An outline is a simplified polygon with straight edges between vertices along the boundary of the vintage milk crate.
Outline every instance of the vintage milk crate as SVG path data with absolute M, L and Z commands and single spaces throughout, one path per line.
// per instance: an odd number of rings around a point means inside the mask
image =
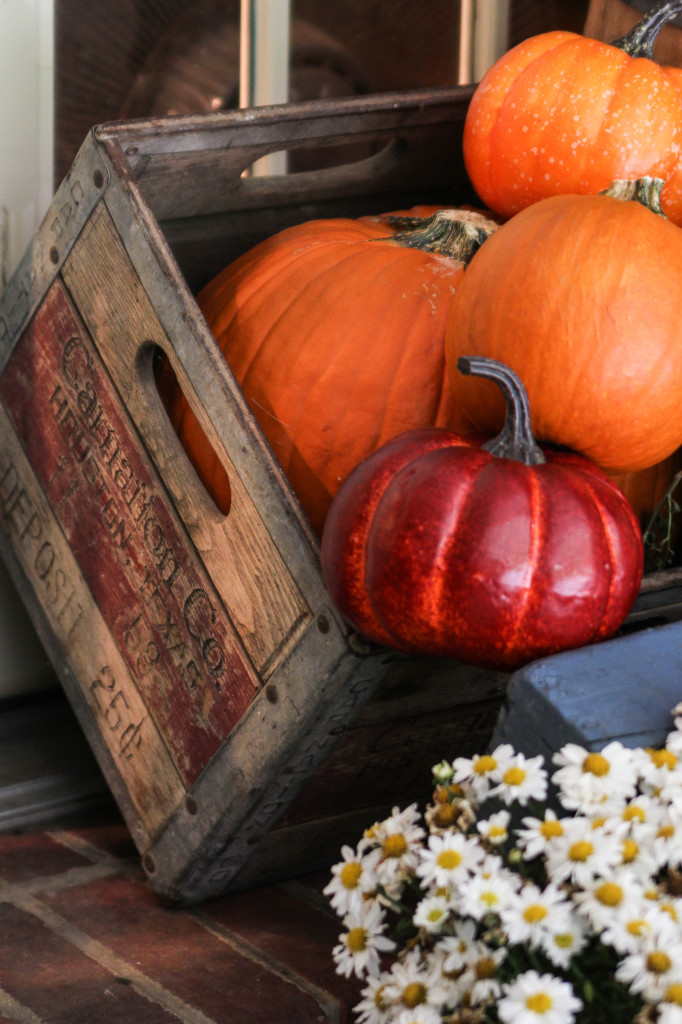
M 315 217 L 381 212 L 423 202 L 453 202 L 470 198 L 461 159 L 461 132 L 470 89 L 452 89 L 220 114 L 104 125 L 90 133 L 0 303 L 0 548 L 128 826 L 152 884 L 163 899 L 187 904 L 262 879 L 328 863 L 376 814 L 423 791 L 434 754 L 485 745 L 504 692 L 505 676 L 427 659 L 411 661 L 365 644 L 339 619 L 323 586 L 317 542 L 203 321 L 193 296 L 228 260 L 285 225 Z M 152 366 L 159 350 L 166 352 L 231 480 L 233 506 L 225 518 L 211 502 L 181 449 L 156 392 Z M 242 175 L 258 156 L 281 149 L 309 155 L 291 175 L 270 179 Z
M 0 549 L 130 830 L 152 885 L 167 902 L 194 903 L 233 888 L 326 865 L 378 815 L 425 795 L 433 761 L 486 748 L 509 677 L 442 660 L 405 658 L 365 643 L 350 631 L 332 607 L 320 573 L 318 543 L 202 319 L 193 294 L 227 262 L 275 230 L 313 217 L 375 213 L 422 203 L 471 201 L 461 155 L 461 132 L 471 89 L 457 88 L 101 126 L 89 135 L 0 304 Z M 232 483 L 232 507 L 225 518 L 210 501 L 178 443 L 154 385 L 153 362 L 158 351 L 165 351 Z M 676 574 L 664 581 L 648 580 L 633 616 L 675 618 L 680 608 Z M 272 180 L 242 174 L 257 157 L 283 149 L 290 152 L 295 172 Z

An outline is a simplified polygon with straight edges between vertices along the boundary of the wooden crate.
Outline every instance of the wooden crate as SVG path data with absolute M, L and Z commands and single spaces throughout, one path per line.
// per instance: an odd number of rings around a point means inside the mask
M 327 863 L 372 815 L 419 790 L 439 744 L 481 744 L 491 732 L 507 677 L 433 660 L 410 661 L 365 643 L 350 631 L 332 607 L 320 573 L 318 543 L 202 319 L 193 296 L 225 263 L 278 228 L 313 217 L 380 212 L 421 202 L 450 202 L 468 197 L 461 157 L 461 132 L 470 90 L 456 88 L 223 114 L 98 126 L 87 139 L 0 303 L 0 539 L 2 553 L 126 821 L 155 890 L 167 901 L 193 903 L 233 887 Z M 199 483 L 163 411 L 152 374 L 157 351 L 165 351 L 231 479 L 232 509 L 222 517 Z M 304 147 L 351 161 L 269 180 L 241 174 L 264 153 Z
M 0 303 L 0 549 L 130 830 L 152 885 L 164 901 L 191 904 L 234 888 L 331 863 L 375 816 L 424 794 L 433 760 L 482 749 L 490 738 L 509 677 L 438 659 L 408 659 L 361 641 L 338 616 L 322 583 L 318 543 L 198 310 L 193 294 L 227 262 L 277 229 L 314 217 L 376 213 L 417 204 L 471 200 L 461 156 L 461 132 L 471 89 L 457 88 L 100 126 L 89 135 Z M 232 508 L 226 518 L 215 509 L 180 447 L 155 388 L 152 364 L 159 349 L 166 353 L 232 483 Z M 318 150 L 320 168 L 269 179 L 242 175 L 255 159 L 270 151 Z M 651 582 L 639 615 L 651 617 L 651 592 L 668 617 L 677 613 L 677 581 Z

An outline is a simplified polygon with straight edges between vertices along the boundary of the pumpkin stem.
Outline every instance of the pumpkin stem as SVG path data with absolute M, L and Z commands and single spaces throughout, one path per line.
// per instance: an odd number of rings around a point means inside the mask
M 602 194 L 626 201 L 637 201 L 654 213 L 667 219 L 661 205 L 661 191 L 665 183 L 663 179 L 646 176 L 638 179 L 628 180 L 615 180 Z
M 389 240 L 399 245 L 416 248 L 422 251 L 441 254 L 460 262 L 466 264 L 489 236 L 500 226 L 476 210 L 445 209 L 437 211 L 429 217 L 396 216 L 387 218 L 389 224 L 401 229 Z M 381 242 L 386 242 L 387 238 L 381 238 Z
M 653 45 L 662 27 L 676 15 L 682 12 L 682 0 L 660 0 L 633 28 L 629 33 L 611 44 L 625 52 L 630 56 L 636 58 L 643 57 L 653 60 Z
M 535 440 L 532 431 L 530 409 L 527 393 L 521 380 L 511 368 L 505 364 L 489 358 L 474 356 L 463 356 L 458 358 L 457 366 L 462 373 L 491 379 L 499 386 L 503 393 L 506 405 L 506 419 L 502 430 L 498 436 L 482 445 L 483 449 L 496 456 L 520 461 L 527 465 L 538 465 L 546 462 L 545 457 Z

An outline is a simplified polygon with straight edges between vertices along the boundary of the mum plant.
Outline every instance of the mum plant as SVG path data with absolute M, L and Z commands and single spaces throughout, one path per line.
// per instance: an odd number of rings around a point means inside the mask
M 422 814 L 414 803 L 366 830 L 355 849 L 345 845 L 325 892 L 345 927 L 332 954 L 339 974 L 360 979 L 363 987 L 355 1011 L 359 1024 L 585 1024 L 592 1022 L 682 1024 L 682 703 L 674 710 L 675 726 L 661 749 L 627 748 L 615 740 L 596 753 L 570 742 L 551 757 L 556 771 L 550 776 L 542 756 L 528 757 L 504 743 L 491 752 L 435 766 L 433 795 Z

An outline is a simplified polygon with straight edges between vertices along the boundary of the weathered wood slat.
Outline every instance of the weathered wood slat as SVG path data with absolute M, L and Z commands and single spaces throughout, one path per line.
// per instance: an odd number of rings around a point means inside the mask
M 92 335 L 97 336 L 106 363 L 144 439 L 223 600 L 258 672 L 264 676 L 272 672 L 312 615 L 246 491 L 210 420 L 203 414 L 206 434 L 227 470 L 231 487 L 231 510 L 226 518 L 216 509 L 194 473 L 163 410 L 153 379 L 151 364 L 153 346 L 172 351 L 147 296 L 135 274 L 106 208 L 102 204 L 94 213 L 63 267 L 63 277 Z

